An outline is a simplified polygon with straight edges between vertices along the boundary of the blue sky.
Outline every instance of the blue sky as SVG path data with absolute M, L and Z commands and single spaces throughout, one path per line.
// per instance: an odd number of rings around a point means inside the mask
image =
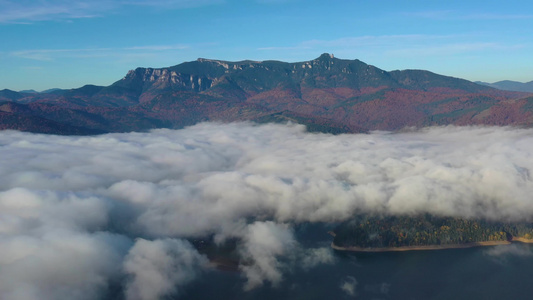
M 440 74 L 475 80 L 492 82 L 507 79 L 525 82 L 533 80 L 533 1 L 424 1 L 376 0 L 372 1 L 308 0 L 89 0 L 80 1 L 60 0 L 0 0 L 0 89 L 21 90 L 25 89 L 74 88 L 85 84 L 108 85 L 123 77 L 128 70 L 138 67 L 167 67 L 202 57 L 234 61 L 247 59 L 258 60 L 280 60 L 292 62 L 311 60 L 326 52 L 345 59 L 358 59 L 388 71 L 398 69 L 426 69 Z

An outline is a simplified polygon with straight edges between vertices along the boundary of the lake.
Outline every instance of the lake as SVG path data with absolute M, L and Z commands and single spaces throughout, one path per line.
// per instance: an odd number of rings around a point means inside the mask
M 276 288 L 269 284 L 248 292 L 243 291 L 244 278 L 238 272 L 222 271 L 211 271 L 182 289 L 178 299 L 403 299 L 531 299 L 533 292 L 533 244 L 514 243 L 510 245 L 429 251 L 417 251 L 378 253 L 357 253 L 335 252 L 336 262 L 330 265 L 321 265 L 307 271 L 297 268 L 284 272 L 284 282 Z

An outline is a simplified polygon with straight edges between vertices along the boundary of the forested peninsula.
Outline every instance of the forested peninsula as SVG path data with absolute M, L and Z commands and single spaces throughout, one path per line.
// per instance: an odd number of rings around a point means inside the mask
M 507 244 L 514 241 L 533 243 L 533 223 L 527 222 L 500 222 L 478 219 L 457 218 L 449 217 L 439 217 L 425 214 L 418 216 L 373 216 L 361 215 L 339 225 L 331 233 L 334 237 L 332 247 L 337 250 L 369 252 L 418 250 L 431 250 Z

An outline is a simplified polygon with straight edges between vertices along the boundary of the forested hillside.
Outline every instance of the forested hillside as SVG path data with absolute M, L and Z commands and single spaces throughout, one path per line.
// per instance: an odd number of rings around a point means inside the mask
M 402 216 L 381 217 L 371 216 L 358 216 L 338 226 L 335 231 L 334 246 L 343 247 L 379 248 L 415 246 L 448 245 L 458 245 L 472 243 L 499 241 L 510 241 L 514 238 L 533 239 L 533 223 L 522 222 L 518 223 L 504 222 L 494 222 L 485 220 L 443 217 L 437 217 L 426 214 L 418 217 Z

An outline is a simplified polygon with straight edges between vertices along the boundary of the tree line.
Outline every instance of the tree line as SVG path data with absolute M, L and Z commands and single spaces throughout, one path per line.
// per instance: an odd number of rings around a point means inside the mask
M 418 216 L 377 216 L 359 215 L 350 220 L 339 225 L 335 230 L 334 244 L 341 247 L 354 247 L 373 248 L 441 245 L 457 245 L 469 243 L 493 241 L 509 241 L 514 237 L 533 239 L 533 223 L 523 222 L 496 222 L 487 220 L 446 217 L 441 217 L 425 214 Z

